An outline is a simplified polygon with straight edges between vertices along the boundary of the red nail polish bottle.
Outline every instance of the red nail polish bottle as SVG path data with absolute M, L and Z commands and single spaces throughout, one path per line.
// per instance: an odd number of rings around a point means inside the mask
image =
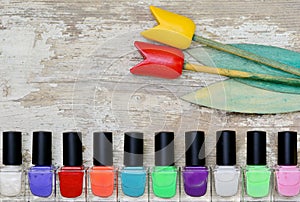
M 82 137 L 81 133 L 77 132 L 64 132 L 63 135 L 63 166 L 58 170 L 59 188 L 58 186 L 59 194 L 59 200 L 62 201 L 68 200 L 77 201 L 85 201 L 85 169 L 82 162 Z

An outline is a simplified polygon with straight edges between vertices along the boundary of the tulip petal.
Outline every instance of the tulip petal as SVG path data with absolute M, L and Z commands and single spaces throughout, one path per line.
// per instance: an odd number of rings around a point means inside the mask
M 157 45 L 152 44 L 143 42 L 136 41 L 135 44 L 136 47 L 140 52 L 144 58 L 144 61 L 143 61 L 130 69 L 130 72 L 133 74 L 146 76 L 150 76 L 162 78 L 173 79 L 178 77 L 181 75 L 184 62 L 184 56 L 181 50 L 170 47 Z
M 169 79 L 173 79 L 178 78 L 181 74 L 171 69 L 166 66 L 162 65 L 146 64 L 142 64 L 144 65 L 136 66 L 130 69 L 130 72 L 133 74 L 144 76 L 149 76 L 162 78 Z
M 189 47 L 191 43 L 196 27 L 195 23 L 190 19 L 184 16 L 173 13 L 150 5 L 150 9 L 153 15 L 157 19 L 158 25 L 150 29 L 144 31 L 140 34 L 148 39 L 152 40 L 171 46 L 181 49 L 185 49 Z
M 134 42 L 135 47 L 139 50 L 144 57 L 147 57 L 147 53 L 153 51 L 161 51 L 166 53 L 167 54 L 171 54 L 181 58 L 184 59 L 184 55 L 182 51 L 176 48 L 171 47 L 167 46 L 153 44 L 145 42 L 137 41 Z

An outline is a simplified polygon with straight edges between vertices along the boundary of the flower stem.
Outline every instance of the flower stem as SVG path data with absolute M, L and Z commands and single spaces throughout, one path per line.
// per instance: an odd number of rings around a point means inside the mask
M 281 83 L 294 86 L 300 86 L 300 79 L 284 77 L 275 76 L 264 74 L 259 74 L 248 72 L 236 70 L 221 68 L 205 66 L 195 64 L 185 63 L 183 69 L 197 72 L 201 72 L 220 75 L 235 78 L 244 78 L 256 80 L 261 80 L 276 83 Z
M 216 49 L 222 51 L 236 55 L 246 59 L 272 67 L 292 74 L 300 76 L 300 68 L 295 67 L 287 65 L 271 59 L 257 55 L 253 53 L 243 50 L 233 46 L 227 44 L 223 44 L 219 42 L 208 39 L 200 36 L 194 35 L 193 37 L 193 41 L 203 44 Z

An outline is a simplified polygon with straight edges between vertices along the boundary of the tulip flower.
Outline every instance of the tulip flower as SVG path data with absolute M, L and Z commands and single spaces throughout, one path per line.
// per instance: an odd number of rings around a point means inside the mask
M 140 42 L 136 41 L 134 44 L 144 58 L 145 60 L 130 69 L 131 73 L 139 75 L 151 76 L 171 79 L 179 77 L 181 75 L 184 62 L 184 55 L 182 51 L 178 49 L 170 47 L 151 44 L 150 43 Z
M 300 76 L 300 68 L 295 67 L 287 65 L 277 61 L 264 57 L 255 54 L 238 48 L 230 45 L 220 43 L 194 34 L 196 27 L 194 22 L 190 19 L 184 16 L 173 13 L 150 5 L 150 10 L 157 21 L 158 25 L 152 28 L 141 33 L 145 38 L 152 40 L 171 46 L 181 49 L 185 49 L 189 47 L 193 41 L 203 44 L 221 51 L 227 52 L 268 66 L 287 72 Z
M 141 34 L 146 38 L 165 44 L 181 49 L 187 49 L 191 44 L 192 40 L 196 27 L 195 23 L 190 19 L 184 16 L 179 15 L 150 5 L 150 10 L 156 19 L 158 23 L 158 25 L 151 29 L 142 32 Z
M 191 64 L 184 61 L 184 55 L 182 51 L 173 47 L 157 45 L 144 42 L 136 41 L 134 44 L 141 54 L 143 56 L 144 60 L 135 66 L 130 69 L 130 72 L 137 75 L 150 76 L 169 79 L 174 79 L 181 76 L 183 68 L 185 70 L 215 74 L 231 77 L 238 78 L 246 78 L 256 80 L 262 80 L 271 82 L 282 83 L 300 86 L 300 79 L 273 76 L 262 74 L 256 74 L 254 73 L 235 70 L 220 68 L 204 66 L 196 64 Z

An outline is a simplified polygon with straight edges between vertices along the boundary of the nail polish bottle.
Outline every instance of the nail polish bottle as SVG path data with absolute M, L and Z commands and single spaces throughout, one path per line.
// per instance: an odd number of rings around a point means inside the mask
M 63 166 L 59 168 L 58 172 L 58 176 L 59 182 L 57 191 L 59 191 L 58 198 L 59 201 L 85 201 L 86 197 L 85 184 L 86 186 L 85 179 L 85 169 L 83 165 L 82 158 L 82 134 L 78 132 L 63 132 Z
M 217 131 L 217 135 L 216 142 L 217 140 L 216 151 L 216 165 L 213 170 L 213 176 L 212 184 L 213 182 L 212 191 L 212 201 L 240 201 L 241 192 L 240 188 L 241 186 L 240 167 L 236 166 L 236 135 L 235 131 L 227 130 L 222 131 Z
M 186 166 L 182 168 L 181 193 L 181 201 L 196 201 L 194 200 L 206 202 L 211 200 L 210 177 L 210 171 L 209 167 L 205 166 L 206 162 L 205 161 L 205 136 L 203 131 L 190 131 L 185 133 L 185 160 Z
M 117 171 L 113 164 L 113 149 L 112 147 L 113 141 L 111 132 L 94 132 L 93 135 L 93 165 L 88 171 L 88 201 L 117 201 L 117 192 L 116 190 L 117 186 Z
M 33 166 L 28 170 L 28 183 L 29 187 L 28 191 L 29 201 L 51 201 L 55 200 L 55 168 L 52 164 L 52 133 L 45 131 L 37 131 L 33 132 L 32 153 L 32 162 Z
M 120 179 L 119 185 L 120 191 L 119 189 L 118 195 L 119 201 L 148 201 L 148 177 L 147 168 L 143 167 L 143 158 L 144 148 L 143 133 L 137 132 L 126 132 L 124 135 L 124 167 L 120 169 L 119 176 L 119 181 Z
M 244 187 L 243 192 L 243 201 L 254 201 L 267 202 L 271 201 L 271 195 L 272 175 L 272 171 L 266 164 L 266 132 L 262 131 L 247 131 L 247 166 L 243 170 L 243 183 Z
M 0 171 L 0 188 L 1 200 L 6 201 L 25 201 L 25 174 L 24 170 L 22 166 L 22 133 L 17 131 L 8 131 L 3 133 L 3 137 L 2 141 L 3 145 L 3 162 L 4 166 L 1 166 Z
M 174 132 L 157 132 L 155 135 L 155 166 L 151 170 L 151 178 L 150 185 L 151 189 L 150 196 L 150 201 L 179 201 L 179 188 L 178 190 L 179 183 L 178 174 L 179 170 L 174 163 Z
M 300 189 L 300 170 L 297 164 L 297 132 L 290 131 L 278 132 L 278 164 L 275 168 L 275 173 L 276 189 L 274 195 L 274 201 L 300 201 L 299 193 Z

